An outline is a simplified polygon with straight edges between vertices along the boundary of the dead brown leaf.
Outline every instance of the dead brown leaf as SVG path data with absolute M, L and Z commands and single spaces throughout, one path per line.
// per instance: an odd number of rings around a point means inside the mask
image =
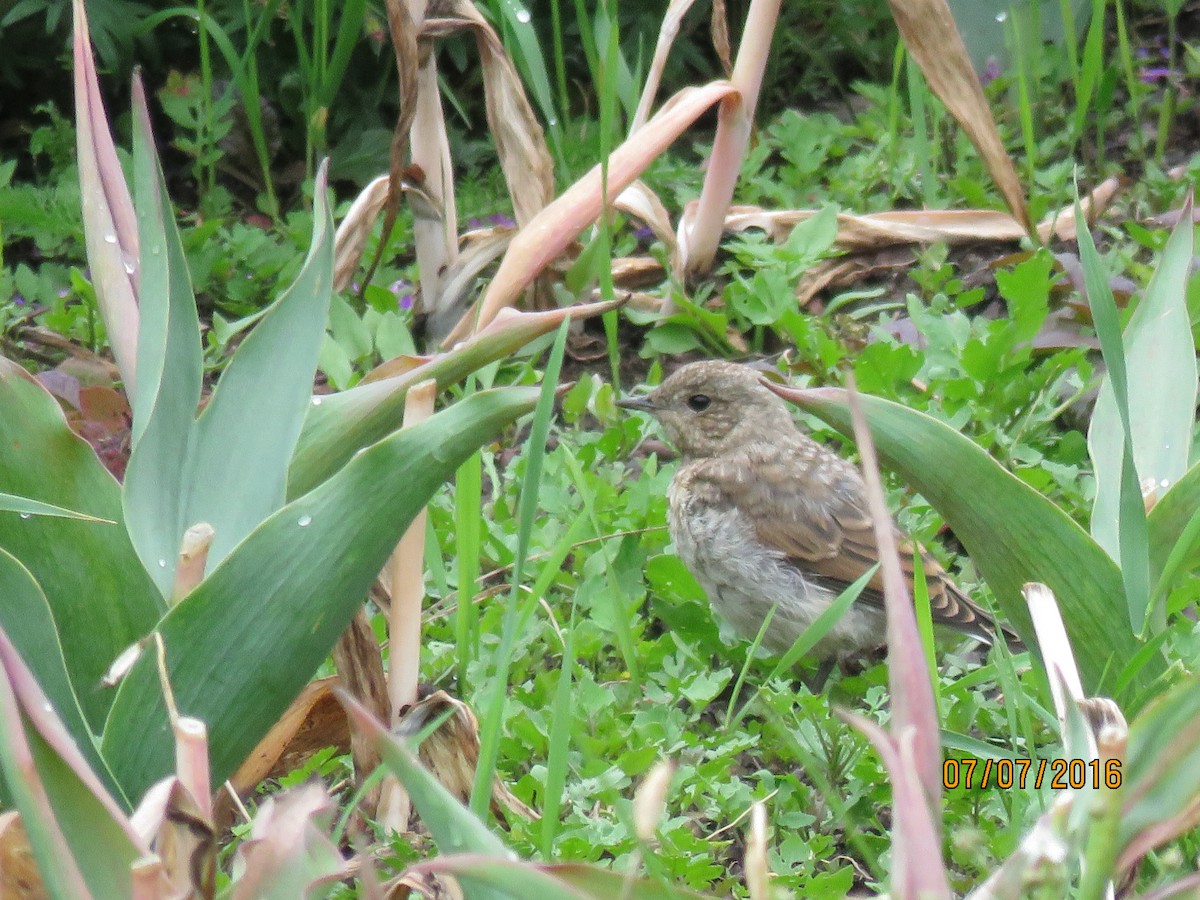
M 908 52 L 920 67 L 930 88 L 942 101 L 978 150 L 1020 229 L 1025 233 L 1031 230 L 1024 190 L 999 135 L 993 116 L 946 0 L 889 0 L 889 5 Z
M 0 814 L 0 900 L 43 900 L 49 896 L 42 882 L 32 850 L 18 812 L 8 811 Z
M 424 33 L 433 35 L 450 34 L 466 27 L 473 32 L 482 64 L 486 114 L 513 205 L 517 225 L 526 225 L 554 196 L 553 162 L 547 148 L 543 130 L 526 95 L 523 85 L 498 35 L 473 4 L 464 0 L 457 0 L 451 8 L 454 16 L 426 21 Z
M 264 780 L 293 770 L 315 751 L 327 747 L 333 747 L 342 753 L 350 751 L 350 733 L 344 711 L 332 694 L 332 688 L 339 683 L 336 675 L 310 682 L 237 770 L 229 782 L 240 795 L 246 795 Z
M 725 78 L 731 79 L 733 74 L 732 50 L 729 30 L 727 9 L 725 0 L 713 0 L 710 28 L 713 45 L 721 64 Z
M 672 270 L 677 270 L 679 266 L 678 249 L 675 232 L 671 224 L 670 215 L 658 195 L 638 179 L 631 183 L 614 201 L 614 207 L 643 222 L 667 249 Z
M 296 889 L 294 896 L 308 896 L 311 888 L 330 884 L 343 878 L 347 870 L 346 864 L 327 834 L 336 808 L 322 783 L 310 782 L 302 786 L 269 798 L 262 803 L 252 825 L 249 838 L 241 843 L 236 851 L 235 868 L 242 873 L 233 886 L 232 900 L 255 900 L 271 888 L 278 892 L 280 883 L 292 883 Z
M 164 891 L 151 895 L 157 897 L 178 897 L 187 900 L 211 900 L 215 893 L 217 842 L 214 824 L 191 793 L 177 777 L 171 776 L 158 782 L 146 793 L 133 816 L 134 825 L 150 843 L 161 863 L 157 876 L 169 880 L 173 892 Z
M 678 34 L 682 18 L 692 6 L 695 0 L 670 0 L 661 25 L 653 58 L 647 71 L 638 105 L 630 125 L 629 135 L 633 135 L 648 119 L 655 99 L 671 46 Z
M 393 132 L 389 155 L 388 190 L 383 197 L 386 210 L 382 236 L 378 249 L 363 280 L 364 284 L 369 283 L 382 258 L 397 217 L 402 190 L 403 174 L 408 161 L 410 137 L 420 100 L 420 81 L 419 77 L 421 50 L 418 43 L 418 25 L 407 0 L 384 0 L 398 77 L 399 113 Z
M 402 710 L 395 732 L 398 737 L 411 737 L 421 732 L 424 728 L 444 715 L 449 716 L 436 730 L 422 741 L 418 750 L 419 759 L 460 802 L 468 803 L 474 781 L 479 752 L 479 726 L 473 711 L 463 702 L 441 690 L 430 692 L 423 690 L 421 700 Z M 531 820 L 540 819 L 538 813 L 516 797 L 500 779 L 493 781 L 492 810 L 495 815 L 507 817 L 512 812 Z
M 365 609 L 360 609 L 336 644 L 332 654 L 340 682 L 349 693 L 376 715 L 385 720 L 389 712 L 388 693 L 381 652 Z M 379 765 L 379 756 L 355 734 L 350 733 L 350 745 L 356 776 L 360 782 Z M 378 800 L 378 788 L 363 798 L 362 809 L 367 818 L 373 818 Z
M 378 216 L 388 200 L 390 175 L 381 175 L 374 179 L 363 188 L 338 226 L 335 237 L 333 289 L 337 292 L 343 291 L 350 285 L 352 277 L 361 262 L 367 239 Z

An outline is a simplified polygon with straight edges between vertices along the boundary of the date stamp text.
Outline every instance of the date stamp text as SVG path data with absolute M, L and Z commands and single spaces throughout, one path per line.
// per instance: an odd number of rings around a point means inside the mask
M 943 787 L 948 790 L 964 789 L 1041 789 L 1045 784 L 1054 790 L 1079 789 L 1087 787 L 1117 789 L 1122 785 L 1121 761 L 1116 759 L 1103 760 L 1065 759 L 1061 758 L 1047 759 L 1018 758 L 1012 759 L 961 759 L 949 758 L 943 762 Z

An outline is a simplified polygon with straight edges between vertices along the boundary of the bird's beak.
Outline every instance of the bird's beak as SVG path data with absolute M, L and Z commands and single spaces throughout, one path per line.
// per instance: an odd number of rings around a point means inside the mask
M 616 405 L 621 408 L 637 411 L 650 412 L 654 412 L 656 408 L 648 395 L 629 397 L 616 401 Z

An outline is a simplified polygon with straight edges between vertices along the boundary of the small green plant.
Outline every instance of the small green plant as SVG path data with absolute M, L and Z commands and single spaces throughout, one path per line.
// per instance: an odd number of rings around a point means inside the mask
M 228 92 L 213 98 L 211 78 L 206 81 L 198 76 L 172 71 L 157 95 L 164 113 L 174 122 L 177 130 L 174 145 L 191 159 L 191 170 L 194 181 L 200 187 L 201 197 L 208 212 L 214 212 L 225 204 L 216 192 L 216 168 L 223 155 L 221 143 L 232 127 L 233 98 Z

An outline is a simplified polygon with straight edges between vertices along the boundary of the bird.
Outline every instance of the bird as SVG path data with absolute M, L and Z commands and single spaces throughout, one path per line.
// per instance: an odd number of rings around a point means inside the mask
M 676 554 L 704 589 L 717 616 L 742 637 L 754 639 L 774 609 L 761 645 L 772 654 L 783 654 L 844 589 L 876 565 L 878 556 L 863 476 L 855 465 L 801 432 L 785 402 L 761 382 L 761 372 L 742 364 L 710 360 L 685 364 L 649 393 L 617 401 L 621 407 L 654 415 L 681 458 L 668 490 L 668 527 Z M 990 644 L 997 627 L 988 614 L 965 594 L 935 559 L 893 526 L 910 595 L 917 558 L 924 570 L 933 619 Z M 823 663 L 842 660 L 884 645 L 886 630 L 881 573 L 877 571 L 854 603 L 810 653 Z

